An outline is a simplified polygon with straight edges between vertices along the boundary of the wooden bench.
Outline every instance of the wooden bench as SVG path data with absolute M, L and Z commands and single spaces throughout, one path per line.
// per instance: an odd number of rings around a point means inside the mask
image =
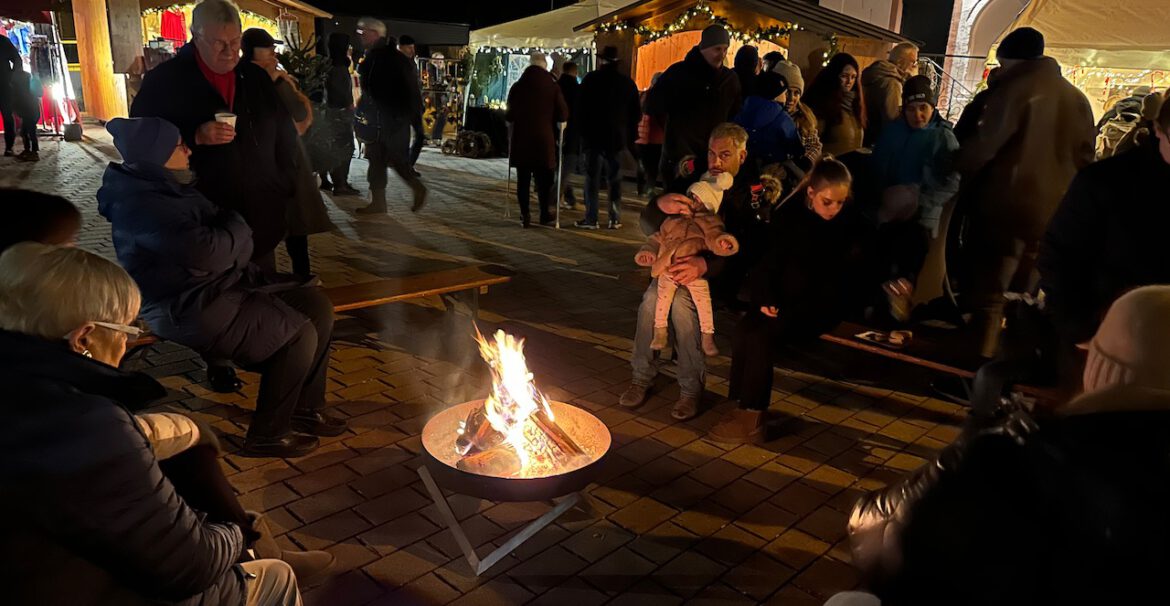
M 515 273 L 510 269 L 495 265 L 465 267 L 400 277 L 388 278 L 357 284 L 323 289 L 331 302 L 335 313 L 355 310 L 434 295 L 441 296 L 449 311 L 455 311 L 461 303 L 473 319 L 478 318 L 478 296 L 488 291 L 489 287 L 509 282 Z M 156 335 L 145 333 L 127 343 L 128 352 L 133 353 L 159 341 Z
M 821 340 L 867 353 L 913 365 L 937 372 L 952 375 L 962 379 L 970 394 L 971 383 L 987 360 L 977 355 L 965 355 L 957 353 L 963 351 L 965 343 L 954 342 L 951 331 L 920 326 L 913 329 L 913 338 L 903 348 L 897 349 L 890 348 L 857 338 L 856 335 L 873 329 L 852 322 L 843 322 L 832 331 L 821 335 Z M 1058 390 L 1025 384 L 1017 384 L 1012 387 L 1017 391 L 1037 399 L 1040 404 L 1045 406 L 1058 403 L 1066 399 Z

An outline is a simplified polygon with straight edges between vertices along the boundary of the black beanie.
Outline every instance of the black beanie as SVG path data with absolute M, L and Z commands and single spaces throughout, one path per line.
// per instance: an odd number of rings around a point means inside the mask
M 699 49 L 702 50 L 716 46 L 723 45 L 730 45 L 730 35 L 725 28 L 719 25 L 710 25 L 702 31 Z
M 1002 60 L 1008 59 L 1013 60 L 1029 60 L 1043 57 L 1045 43 L 1043 35 L 1038 31 L 1029 27 L 1021 27 L 1008 34 L 1000 44 L 997 50 L 997 59 Z
M 903 106 L 909 105 L 910 103 L 924 101 L 928 103 L 932 106 L 936 106 L 937 102 L 934 93 L 931 82 L 929 77 L 922 75 L 917 75 L 908 79 L 903 86 L 902 99 Z
M 788 90 L 789 85 L 784 77 L 774 72 L 763 72 L 756 77 L 754 85 L 755 89 L 753 94 L 770 100 L 774 99 L 783 93 Z

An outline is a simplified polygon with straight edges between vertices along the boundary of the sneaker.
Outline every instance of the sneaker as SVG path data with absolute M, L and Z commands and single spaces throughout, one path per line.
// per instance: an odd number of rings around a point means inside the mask
M 576 207 L 576 203 L 572 201 L 561 201 L 560 208 L 566 210 L 574 210 Z
M 623 226 L 622 225 L 621 223 L 617 221 L 611 220 L 608 224 L 608 229 L 613 230 L 619 229 Z
M 17 161 L 28 162 L 34 162 L 39 161 L 39 156 L 38 152 L 30 151 L 27 150 L 16 156 Z
M 15 156 L 14 152 L 10 149 L 6 149 L 3 155 L 6 157 L 11 157 Z
M 635 408 L 640 406 L 646 402 L 650 388 L 648 385 L 642 385 L 635 383 L 631 383 L 623 393 L 619 396 L 619 405 L 626 408 Z
M 599 225 L 595 222 L 589 222 L 582 220 L 574 223 L 574 226 L 580 229 L 595 230 L 599 229 Z

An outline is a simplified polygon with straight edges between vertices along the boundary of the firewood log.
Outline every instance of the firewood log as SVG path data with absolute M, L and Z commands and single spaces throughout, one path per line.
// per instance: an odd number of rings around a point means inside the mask
M 567 460 L 579 455 L 586 455 L 585 451 L 557 424 L 547 416 L 546 412 L 542 409 L 538 409 L 530 418 L 538 428 L 548 436 L 560 450 L 564 455 Z
M 463 471 L 476 474 L 497 477 L 513 477 L 521 471 L 521 463 L 519 458 L 509 445 L 501 445 L 493 448 L 468 455 L 458 461 L 456 467 Z
M 503 443 L 505 436 L 493 428 L 487 418 L 482 404 L 470 412 L 465 422 L 463 434 L 459 435 L 456 441 L 457 452 L 465 456 L 474 452 L 489 450 Z

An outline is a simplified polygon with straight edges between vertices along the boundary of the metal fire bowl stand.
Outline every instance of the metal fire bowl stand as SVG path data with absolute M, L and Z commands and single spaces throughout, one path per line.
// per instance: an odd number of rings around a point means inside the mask
M 469 473 L 454 467 L 459 457 L 454 452 L 455 432 L 459 421 L 465 419 L 472 408 L 482 404 L 480 399 L 448 408 L 431 419 L 423 430 L 423 464 L 417 470 L 419 476 L 475 574 L 479 576 L 574 506 L 578 506 L 588 513 L 594 513 L 583 491 L 600 471 L 611 444 L 611 437 L 605 424 L 586 411 L 561 402 L 551 402 L 557 421 L 594 458 L 584 466 L 558 475 L 541 478 L 502 478 Z M 480 559 L 439 486 L 457 493 L 496 502 L 524 502 L 547 501 L 554 504 L 550 510 L 523 528 L 506 542 L 485 557 Z M 558 503 L 552 500 L 564 496 Z

